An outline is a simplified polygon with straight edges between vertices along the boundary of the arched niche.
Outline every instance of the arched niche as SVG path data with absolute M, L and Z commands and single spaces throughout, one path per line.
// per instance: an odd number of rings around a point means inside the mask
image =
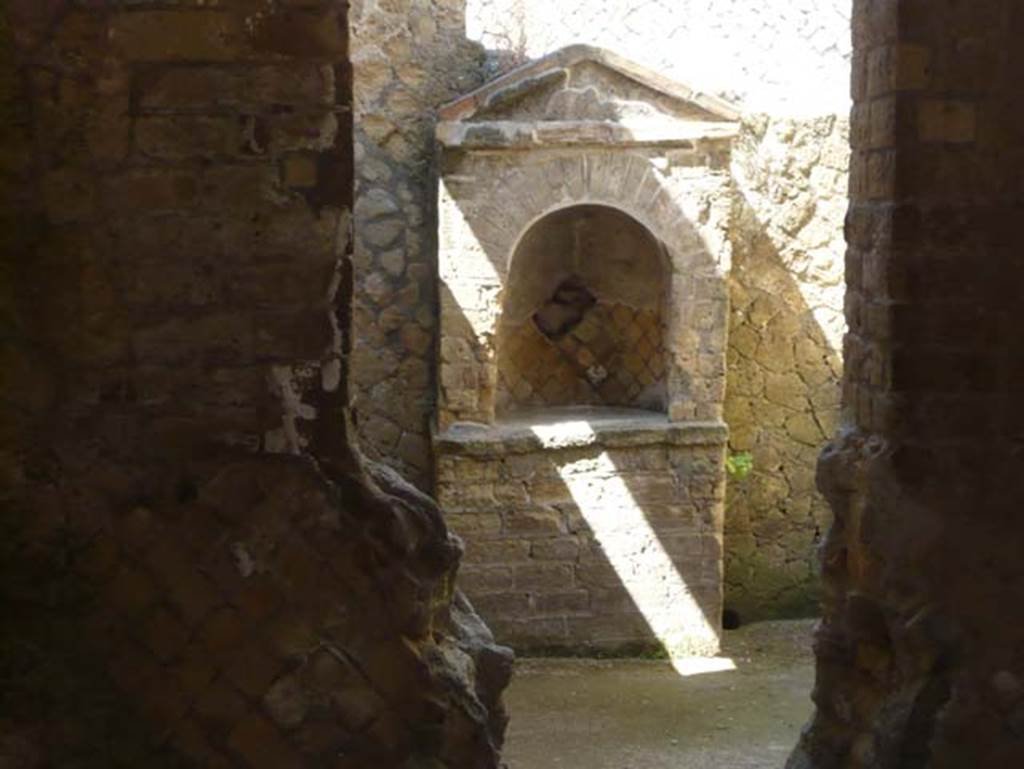
M 434 437 L 437 498 L 454 531 L 464 538 L 470 564 L 460 572 L 460 583 L 502 640 L 522 648 L 604 648 L 655 643 L 675 654 L 715 653 L 721 612 L 726 426 L 722 423 L 728 314 L 729 224 L 736 203 L 728 162 L 737 125 L 728 107 L 598 49 L 572 47 L 516 70 L 441 109 L 438 205 L 438 393 Z
M 498 419 L 525 411 L 566 406 L 622 407 L 664 412 L 667 408 L 666 312 L 669 295 L 670 266 L 665 246 L 639 221 L 614 206 L 582 204 L 560 208 L 533 222 L 518 241 L 510 261 L 497 330 L 497 413 Z

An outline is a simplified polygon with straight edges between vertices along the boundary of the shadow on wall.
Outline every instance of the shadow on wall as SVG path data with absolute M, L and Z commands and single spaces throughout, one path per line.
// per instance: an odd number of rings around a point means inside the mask
M 2 350 L 5 401 L 0 492 L 0 765 L 20 767 L 345 766 L 496 766 L 504 719 L 498 698 L 511 668 L 507 652 L 472 640 L 488 636 L 452 599 L 451 584 L 459 553 L 435 505 L 384 474 L 367 475 L 347 426 L 347 344 L 352 153 L 345 3 L 259 4 L 229 0 L 198 9 L 191 4 L 41 2 L 21 0 L 0 12 L 0 103 L 3 137 L 21 152 L 5 153 L 0 185 L 13 205 L 2 212 L 4 286 Z M 476 662 L 485 656 L 504 671 L 495 680 Z
M 796 278 L 783 262 L 767 230 L 741 192 L 737 194 L 733 228 L 733 261 L 729 279 L 731 307 L 726 408 L 725 417 L 730 429 L 730 451 L 751 453 L 754 467 L 748 477 L 729 481 L 725 527 L 725 587 L 727 608 L 741 621 L 817 615 L 821 591 L 816 551 L 831 523 L 831 510 L 814 485 L 818 454 L 838 427 L 842 357 L 816 319 Z
M 570 653 L 651 653 L 677 657 L 716 654 L 720 604 L 720 561 L 713 500 L 695 497 L 699 484 L 711 495 L 721 468 L 693 452 L 658 444 L 663 426 L 653 429 L 651 445 L 634 445 L 644 432 L 637 417 L 622 419 L 619 433 L 610 417 L 560 414 L 556 421 L 521 422 L 524 431 L 549 448 L 457 464 L 460 474 L 497 475 L 495 484 L 462 484 L 463 496 L 451 493 L 446 506 L 453 529 L 465 535 L 467 552 L 459 580 L 499 639 L 523 651 Z
M 421 8 L 397 21 L 384 10 L 356 2 L 355 69 L 358 122 L 356 230 L 353 377 L 361 440 L 369 455 L 389 462 L 424 490 L 430 487 L 428 422 L 435 410 L 437 289 L 435 279 L 436 202 L 432 163 L 432 114 L 437 105 L 478 83 L 490 64 L 492 75 L 524 61 L 508 52 L 486 52 L 465 37 L 465 6 L 459 2 Z M 810 549 L 828 513 L 814 488 L 815 436 L 835 416 L 838 387 L 831 363 L 838 356 L 830 347 L 804 343 L 824 339 L 786 266 L 772 250 L 770 238 L 759 223 L 737 214 L 737 231 L 731 234 L 735 255 L 730 287 L 734 307 L 727 406 L 733 450 L 753 452 L 755 471 L 749 479 L 731 484 L 726 557 L 728 603 L 745 619 L 814 611 L 816 578 Z M 774 351 L 790 342 L 799 346 L 800 372 L 818 369 L 797 386 L 788 374 L 798 369 L 771 370 L 762 359 L 795 359 L 788 350 Z M 621 118 L 621 111 L 601 112 L 608 104 L 590 104 L 594 117 Z

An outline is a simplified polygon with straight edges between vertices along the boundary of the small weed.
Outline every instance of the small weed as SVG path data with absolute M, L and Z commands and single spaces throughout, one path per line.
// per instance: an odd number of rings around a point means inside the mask
M 726 469 L 729 475 L 733 478 L 741 481 L 748 477 L 753 470 L 754 464 L 753 455 L 749 452 L 737 452 L 729 455 L 726 460 Z

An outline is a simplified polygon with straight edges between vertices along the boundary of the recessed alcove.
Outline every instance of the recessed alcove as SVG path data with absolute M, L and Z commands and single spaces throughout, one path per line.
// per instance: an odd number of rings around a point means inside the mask
M 722 420 L 728 307 L 725 277 L 731 252 L 726 233 L 734 199 L 728 164 L 736 116 L 724 105 L 597 49 L 575 46 L 510 74 L 441 110 L 438 263 L 440 307 L 437 414 L 434 436 L 436 494 L 451 527 L 467 545 L 459 583 L 501 641 L 522 650 L 611 650 L 660 648 L 674 655 L 713 654 L 718 650 L 722 604 L 722 546 L 727 428 Z
M 496 340 L 498 377 L 497 414 L 500 421 L 526 409 L 579 405 L 637 408 L 656 411 L 666 411 L 666 352 L 664 342 L 664 311 L 668 296 L 666 251 L 648 229 L 627 214 L 609 206 L 577 204 L 541 217 L 526 233 L 513 253 Z

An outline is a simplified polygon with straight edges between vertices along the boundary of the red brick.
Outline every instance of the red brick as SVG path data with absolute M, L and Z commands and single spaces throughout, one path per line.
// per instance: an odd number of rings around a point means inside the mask
M 233 729 L 229 736 L 229 746 L 243 758 L 252 769 L 300 769 L 302 763 L 297 752 L 284 739 L 270 721 L 258 714 L 250 714 Z
M 227 663 L 226 676 L 242 693 L 254 698 L 261 698 L 280 671 L 282 664 L 277 657 L 257 643 L 250 643 L 231 656 Z
M 187 645 L 189 636 L 188 630 L 177 618 L 165 609 L 160 608 L 147 620 L 144 631 L 144 637 L 147 645 L 157 658 L 165 662 L 182 655 Z
M 242 15 L 212 10 L 138 10 L 116 14 L 110 21 L 109 36 L 113 48 L 128 60 L 156 62 L 177 61 L 197 61 L 208 62 L 233 60 L 246 53 L 249 48 Z
M 246 638 L 247 630 L 240 614 L 234 609 L 223 607 L 213 613 L 204 623 L 199 632 L 199 638 L 211 653 L 223 659 L 230 652 L 236 649 Z

